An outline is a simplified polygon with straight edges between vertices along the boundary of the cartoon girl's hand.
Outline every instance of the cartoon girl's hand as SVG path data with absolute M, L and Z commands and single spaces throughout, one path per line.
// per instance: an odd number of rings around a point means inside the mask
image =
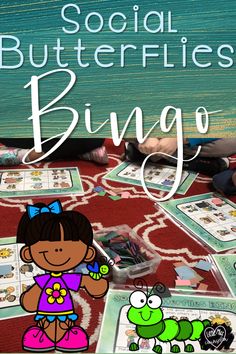
M 85 288 L 88 293 L 93 297 L 95 298 L 99 298 L 103 297 L 107 293 L 109 286 L 109 284 L 107 280 L 103 278 L 96 280 L 92 279 L 89 275 L 84 275 L 82 276 L 81 287 Z
M 29 289 L 20 295 L 20 303 L 23 309 L 27 311 L 28 312 L 36 312 L 38 307 L 38 303 L 41 292 L 41 290 L 37 284 L 35 284 Z

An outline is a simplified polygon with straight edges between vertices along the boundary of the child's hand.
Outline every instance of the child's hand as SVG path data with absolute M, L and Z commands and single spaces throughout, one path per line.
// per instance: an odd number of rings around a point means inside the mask
M 172 155 L 176 152 L 177 148 L 177 139 L 175 138 L 160 138 L 162 139 L 156 138 L 148 138 L 143 144 L 139 144 L 138 147 L 139 151 L 147 155 L 148 155 L 155 152 L 166 153 L 164 154 Z M 158 156 L 159 155 L 155 156 L 155 159 L 165 158 L 165 156 L 160 155 Z
M 156 138 L 147 138 L 144 143 L 138 145 L 138 150 L 142 153 L 148 155 L 155 152 L 159 151 L 160 139 Z
M 83 275 L 81 283 L 81 287 L 84 287 L 89 294 L 93 297 L 96 298 L 100 298 L 104 296 L 107 293 L 109 285 L 107 280 L 103 278 L 102 278 L 99 280 L 95 280 L 91 278 L 91 277 L 87 275 Z
M 158 152 L 166 153 L 167 154 L 172 155 L 176 152 L 177 148 L 177 139 L 175 138 L 163 138 L 159 140 Z M 164 155 L 163 157 L 165 157 Z

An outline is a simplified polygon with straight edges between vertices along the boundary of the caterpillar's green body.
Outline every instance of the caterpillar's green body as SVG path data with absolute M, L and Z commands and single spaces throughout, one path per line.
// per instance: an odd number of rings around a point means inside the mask
M 156 345 L 156 341 L 166 343 L 170 343 L 170 349 L 171 353 L 180 353 L 180 348 L 178 344 L 172 345 L 171 342 L 174 341 L 183 342 L 185 352 L 194 352 L 194 348 L 192 344 L 186 344 L 185 341 L 199 341 L 206 326 L 210 325 L 210 321 L 206 320 L 202 321 L 197 319 L 190 321 L 187 319 L 182 319 L 178 320 L 171 318 L 163 319 L 163 312 L 160 306 L 161 304 L 161 299 L 156 295 L 152 295 L 147 297 L 145 293 L 141 291 L 136 291 L 131 294 L 130 300 L 131 306 L 128 311 L 127 316 L 130 322 L 136 325 L 135 331 L 140 338 L 151 339 L 155 339 L 155 344 L 152 350 L 157 353 L 162 353 L 162 345 Z M 135 351 L 139 349 L 138 343 L 131 343 L 129 348 L 131 351 Z

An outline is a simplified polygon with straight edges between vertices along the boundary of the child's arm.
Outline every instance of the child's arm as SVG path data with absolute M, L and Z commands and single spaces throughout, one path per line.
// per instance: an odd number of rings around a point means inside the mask
M 32 287 L 20 295 L 20 303 L 23 309 L 28 312 L 35 312 L 37 311 L 39 298 L 42 290 L 40 288 L 37 284 L 34 284 Z
M 215 138 L 198 138 L 200 139 L 194 138 L 189 138 L 191 139 L 187 139 L 187 142 L 191 148 L 195 148 L 199 145 L 206 144 L 219 139 Z
M 138 145 L 138 147 L 139 151 L 147 155 L 148 155 L 155 152 L 159 152 L 164 153 L 169 155 L 173 155 L 176 152 L 177 148 L 177 139 L 175 138 L 147 138 L 144 143 Z M 160 158 L 165 157 L 165 156 L 160 155 Z
M 104 296 L 107 293 L 108 289 L 108 282 L 106 279 L 102 278 L 100 280 L 96 280 L 92 279 L 89 275 L 83 275 L 82 278 L 81 283 L 81 287 L 85 288 L 88 293 L 93 297 L 96 298 L 100 298 Z
M 157 152 L 159 150 L 160 140 L 159 138 L 147 138 L 145 141 L 137 146 L 139 151 L 144 154 L 148 155 L 152 153 Z

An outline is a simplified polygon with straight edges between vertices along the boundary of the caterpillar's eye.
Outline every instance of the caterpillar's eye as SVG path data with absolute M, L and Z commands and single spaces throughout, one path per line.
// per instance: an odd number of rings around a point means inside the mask
M 156 309 L 160 307 L 162 303 L 162 301 L 160 297 L 156 295 L 152 295 L 148 298 L 147 302 L 149 307 L 153 309 Z
M 147 297 L 145 293 L 141 291 L 136 291 L 132 293 L 129 300 L 130 300 L 130 304 L 135 308 L 141 308 L 146 305 L 147 301 Z

